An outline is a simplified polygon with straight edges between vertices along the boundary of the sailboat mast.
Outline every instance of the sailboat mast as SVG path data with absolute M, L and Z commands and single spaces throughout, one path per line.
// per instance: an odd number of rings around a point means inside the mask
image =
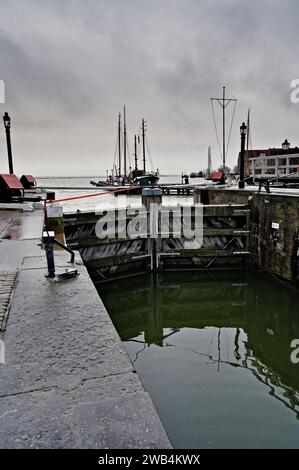
M 246 147 L 247 153 L 248 155 L 249 146 L 250 130 L 250 107 L 248 110 L 247 122 L 247 126 L 246 143 Z
M 212 174 L 211 173 L 211 165 L 212 167 L 211 162 L 211 146 L 209 146 L 208 149 L 208 175 Z
M 135 169 L 137 172 L 138 168 L 137 153 L 137 137 L 138 136 L 134 135 L 134 151 L 135 165 Z
M 232 98 L 226 98 L 226 88 L 227 87 L 223 86 L 223 93 L 222 98 L 211 98 L 212 109 L 215 129 L 218 143 L 220 152 L 221 154 L 220 143 L 218 139 L 218 134 L 215 116 L 213 102 L 217 101 L 220 106 L 221 106 L 222 110 L 222 164 L 224 171 L 226 164 L 227 150 L 229 143 L 231 132 L 235 111 L 236 104 L 237 100 Z M 231 103 L 229 102 L 234 102 L 234 106 L 231 124 L 227 146 L 226 143 L 226 111 L 225 113 L 226 107 Z
M 142 119 L 142 137 L 143 153 L 143 169 L 144 173 L 146 172 L 146 168 L 145 151 L 145 121 L 146 120 Z
M 225 106 L 226 108 L 225 101 L 225 86 L 223 86 L 223 99 L 222 103 L 223 117 L 223 171 L 225 171 L 226 158 L 225 133 Z
M 119 112 L 118 123 L 118 175 L 120 178 L 121 174 L 121 115 Z
M 124 105 L 124 176 L 126 176 L 127 172 L 127 157 L 126 153 L 127 149 L 127 139 L 126 122 L 126 109 Z

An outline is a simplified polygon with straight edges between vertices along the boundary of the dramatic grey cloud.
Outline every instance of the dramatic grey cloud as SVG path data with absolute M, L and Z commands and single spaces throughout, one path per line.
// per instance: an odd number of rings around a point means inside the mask
M 297 62 L 299 54 L 298 29 L 297 23 L 299 3 L 295 0 L 144 0 L 0 0 L 1 13 L 0 26 L 0 77 L 6 83 L 6 103 L 1 105 L 1 110 L 10 112 L 13 120 L 12 133 L 16 172 L 40 175 L 86 175 L 101 174 L 112 165 L 116 137 L 117 115 L 125 103 L 127 107 L 128 127 L 131 150 L 133 146 L 133 134 L 138 131 L 142 116 L 148 120 L 148 137 L 154 165 L 165 173 L 196 170 L 206 167 L 208 145 L 212 146 L 213 166 L 219 166 L 220 160 L 211 112 L 210 97 L 221 95 L 223 84 L 227 87 L 227 96 L 239 98 L 227 163 L 234 166 L 239 146 L 239 125 L 245 119 L 250 106 L 252 114 L 252 142 L 254 147 L 276 147 L 287 137 L 293 145 L 299 145 L 298 129 L 299 106 L 290 103 L 290 81 L 299 77 Z M 7 171 L 5 140 L 3 131 L 0 140 L 0 172 Z

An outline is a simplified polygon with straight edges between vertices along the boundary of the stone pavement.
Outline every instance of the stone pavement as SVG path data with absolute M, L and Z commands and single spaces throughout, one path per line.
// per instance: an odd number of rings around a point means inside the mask
M 0 238 L 3 233 L 8 227 L 10 223 L 13 219 L 18 213 L 16 211 L 6 210 L 0 210 Z
M 135 371 L 120 339 L 78 253 L 76 253 L 76 267 L 81 275 L 62 281 L 45 279 L 46 261 L 37 239 L 4 240 L 8 252 L 10 244 L 19 243 L 18 254 L 13 260 L 19 271 L 13 293 L 4 338 L 5 352 L 4 363 L 0 364 L 0 448 L 171 448 L 170 443 L 152 402 Z M 57 271 L 62 273 L 68 265 L 69 254 L 58 251 L 55 255 Z M 20 256 L 24 246 L 23 258 Z
M 7 311 L 11 296 L 11 295 L 16 277 L 16 273 L 6 272 L 1 272 L 0 270 L 0 333 L 4 328 L 4 321 Z

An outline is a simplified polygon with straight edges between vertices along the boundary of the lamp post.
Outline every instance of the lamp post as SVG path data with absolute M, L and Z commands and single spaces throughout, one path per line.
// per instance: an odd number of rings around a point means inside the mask
M 243 122 L 240 128 L 241 142 L 240 162 L 240 172 L 239 189 L 243 189 L 245 187 L 244 178 L 244 171 L 245 147 L 245 142 L 247 127 L 244 122 Z
M 11 122 L 10 117 L 7 112 L 4 113 L 3 120 L 6 134 L 7 148 L 8 157 L 9 169 L 9 173 L 12 174 L 14 173 L 13 168 L 12 152 L 11 145 L 10 130 L 10 126 Z

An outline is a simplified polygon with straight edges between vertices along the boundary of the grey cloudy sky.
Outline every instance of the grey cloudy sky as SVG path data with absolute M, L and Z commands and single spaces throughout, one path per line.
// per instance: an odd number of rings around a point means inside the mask
M 133 134 L 138 130 L 142 116 L 148 121 L 148 138 L 154 165 L 165 173 L 196 170 L 206 166 L 208 145 L 212 146 L 213 166 L 219 166 L 220 160 L 211 112 L 210 97 L 221 95 L 223 84 L 227 87 L 227 95 L 239 99 L 227 162 L 233 167 L 239 146 L 239 124 L 246 119 L 248 106 L 252 111 L 252 147 L 278 147 L 286 136 L 293 145 L 299 145 L 298 127 L 299 117 L 299 105 L 290 103 L 290 81 L 299 77 L 299 39 L 298 28 L 299 0 L 46 0 L 0 0 L 0 77 L 6 84 L 6 104 L 0 104 L 1 112 L 8 111 L 12 117 L 12 135 L 16 172 L 38 175 L 91 175 L 101 174 L 112 165 L 116 140 L 117 114 L 126 103 L 131 152 L 133 148 Z M 0 172 L 7 172 L 4 131 L 0 137 Z

